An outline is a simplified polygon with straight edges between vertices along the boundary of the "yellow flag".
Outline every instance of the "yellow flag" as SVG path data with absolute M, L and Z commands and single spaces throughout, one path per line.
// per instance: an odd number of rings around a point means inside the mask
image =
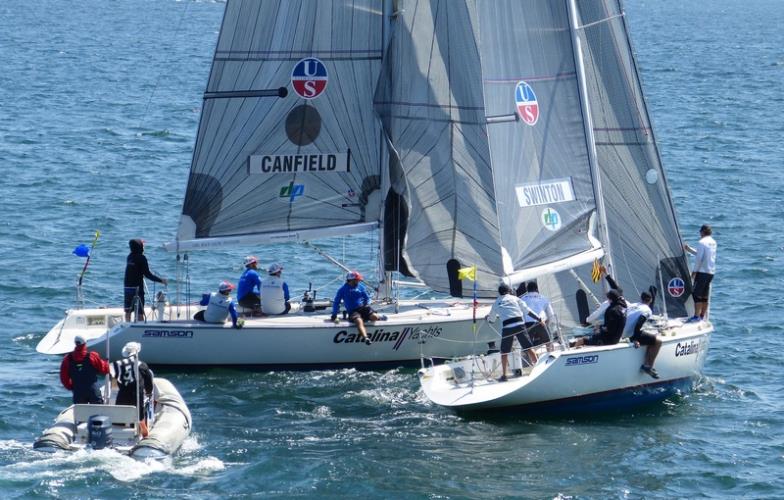
M 595 259 L 592 267 L 591 276 L 593 283 L 598 283 L 601 279 L 601 267 L 598 259 Z
M 470 266 L 472 267 L 462 268 L 458 270 L 458 279 L 462 280 L 464 279 L 468 279 L 475 282 L 476 276 L 476 266 Z

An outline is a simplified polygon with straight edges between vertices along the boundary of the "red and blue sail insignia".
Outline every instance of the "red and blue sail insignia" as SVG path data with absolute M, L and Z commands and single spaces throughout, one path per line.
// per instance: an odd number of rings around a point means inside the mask
M 311 57 L 305 58 L 297 62 L 292 71 L 291 80 L 293 88 L 297 95 L 305 99 L 314 99 L 323 93 L 326 88 L 328 81 L 328 75 L 326 67 L 320 59 Z
M 674 277 L 668 282 L 667 289 L 669 294 L 673 297 L 679 297 L 683 295 L 685 291 L 685 284 L 684 280 L 678 277 Z
M 518 115 L 525 123 L 531 126 L 535 125 L 537 123 L 539 116 L 539 105 L 535 94 L 531 86 L 523 80 L 517 83 L 515 90 L 515 99 Z

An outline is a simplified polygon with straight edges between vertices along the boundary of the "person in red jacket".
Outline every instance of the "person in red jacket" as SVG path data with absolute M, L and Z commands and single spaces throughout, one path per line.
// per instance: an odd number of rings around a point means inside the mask
M 74 350 L 63 358 L 60 369 L 60 380 L 65 388 L 73 391 L 73 404 L 103 404 L 103 399 L 101 393 L 101 383 L 98 377 L 109 373 L 109 363 L 102 359 L 98 353 L 92 351 L 88 351 L 85 339 L 81 336 L 76 336 L 74 340 L 75 344 Z

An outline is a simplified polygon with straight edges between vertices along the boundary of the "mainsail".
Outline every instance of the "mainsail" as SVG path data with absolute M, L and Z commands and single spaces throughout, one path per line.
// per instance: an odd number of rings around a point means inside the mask
M 573 267 L 602 256 L 600 244 L 589 232 L 597 204 L 574 57 L 566 2 L 506 0 L 453 2 L 432 0 L 407 2 L 395 22 L 376 101 L 393 154 L 391 170 L 393 189 L 407 200 L 410 210 L 403 257 L 414 274 L 435 290 L 451 290 L 447 263 L 456 259 L 461 265 L 477 265 L 480 295 L 494 295 L 500 279 L 515 284 L 565 266 Z
M 380 126 L 371 105 L 380 70 L 389 17 L 386 3 L 375 0 L 228 0 L 206 92 L 176 243 L 169 246 L 183 250 L 236 243 L 345 234 L 377 228 L 382 202 L 380 195 L 382 169 L 385 162 Z

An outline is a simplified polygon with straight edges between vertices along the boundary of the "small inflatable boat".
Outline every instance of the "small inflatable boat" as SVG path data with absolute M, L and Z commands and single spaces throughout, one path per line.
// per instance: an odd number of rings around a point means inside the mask
M 53 452 L 59 450 L 73 451 L 86 448 L 98 449 L 111 448 L 136 458 L 161 458 L 172 454 L 177 451 L 191 430 L 191 415 L 183 399 L 172 383 L 165 379 L 156 377 L 154 381 L 154 397 L 153 414 L 148 423 L 149 431 L 147 436 L 143 438 L 138 419 L 138 411 L 135 406 L 108 404 L 104 405 L 86 404 L 76 404 L 69 407 L 58 415 L 53 426 L 45 430 L 32 447 L 39 451 Z

